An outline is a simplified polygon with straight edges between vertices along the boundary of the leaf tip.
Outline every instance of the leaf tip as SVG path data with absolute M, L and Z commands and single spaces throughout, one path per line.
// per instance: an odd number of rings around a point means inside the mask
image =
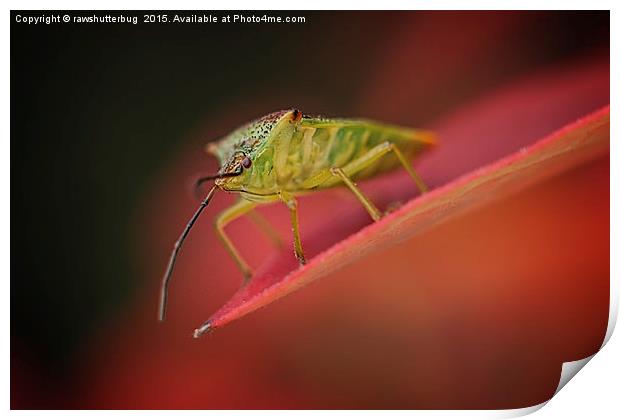
M 193 337 L 195 339 L 199 338 L 206 333 L 211 331 L 213 330 L 212 325 L 210 319 L 198 328 L 194 330 Z

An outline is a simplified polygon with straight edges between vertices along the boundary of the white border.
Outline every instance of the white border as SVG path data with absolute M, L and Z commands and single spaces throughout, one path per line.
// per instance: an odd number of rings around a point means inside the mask
M 611 215 L 620 214 L 618 198 L 618 134 L 615 123 L 618 119 L 618 111 L 614 103 L 618 93 L 617 77 L 620 55 L 618 48 L 618 7 L 612 1 L 592 0 L 585 2 L 570 0 L 545 1 L 537 0 L 482 0 L 466 1 L 462 0 L 426 1 L 384 0 L 370 4 L 351 0 L 315 0 L 311 2 L 275 1 L 238 1 L 233 5 L 221 0 L 207 5 L 202 1 L 149 1 L 115 0 L 96 4 L 65 0 L 52 3 L 44 1 L 8 2 L 10 9 L 61 9 L 72 10 L 89 8 L 94 10 L 117 9 L 149 10 L 154 9 L 201 10 L 207 7 L 213 10 L 290 10 L 321 9 L 353 10 L 357 9 L 374 10 L 407 9 L 431 10 L 454 9 L 461 10 L 484 9 L 506 10 L 519 9 L 548 10 L 572 10 L 577 9 L 600 10 L 611 10 L 611 100 L 613 104 L 611 108 Z M 620 414 L 617 402 L 618 377 L 620 373 L 619 346 L 617 338 L 612 338 L 598 355 L 592 358 L 576 380 L 570 381 L 543 409 L 532 415 L 542 419 L 556 418 L 571 419 L 581 419 L 585 417 L 600 419 L 616 419 Z M 483 418 L 521 415 L 533 410 L 524 409 L 500 412 L 486 411 L 369 411 L 356 412 L 336 411 L 319 412 L 290 411 L 209 411 L 208 416 L 226 419 L 236 419 L 249 414 L 256 420 L 264 419 L 289 418 L 293 415 L 302 419 L 348 415 L 352 414 L 361 418 L 461 417 Z M 10 133 L 9 121 L 10 99 L 9 56 L 9 13 L 8 9 L 2 22 L 2 57 L 6 59 L 0 69 L 4 81 L 2 85 L 3 111 L 1 116 L 4 134 L 0 153 L 2 161 L 0 183 L 3 198 L 8 202 L 10 195 Z M 3 238 L 0 250 L 3 292 L 2 319 L 3 337 L 9 338 L 10 314 L 9 272 L 10 264 L 10 208 L 6 201 L 1 207 L 2 215 L 0 228 Z M 611 262 L 612 298 L 610 303 L 612 319 L 606 337 L 607 341 L 616 322 L 620 273 L 618 269 L 618 261 L 612 256 L 619 256 L 617 218 L 611 217 Z M 196 411 L 119 411 L 114 416 L 151 419 L 173 417 L 188 418 L 204 418 L 206 412 Z M 86 412 L 54 411 L 41 412 L 13 411 L 10 416 L 29 418 L 39 418 L 42 414 L 51 418 L 100 418 L 111 413 L 91 411 Z M 6 411 L 10 407 L 9 391 L 10 354 L 8 340 L 3 340 L 2 349 L 4 379 L 1 383 Z

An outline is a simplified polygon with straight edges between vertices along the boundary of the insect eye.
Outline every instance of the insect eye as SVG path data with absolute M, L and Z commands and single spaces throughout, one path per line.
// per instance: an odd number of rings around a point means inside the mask
M 241 162 L 242 166 L 247 169 L 248 168 L 250 168 L 252 164 L 252 162 L 250 158 L 246 156 L 246 158 L 245 156 Z

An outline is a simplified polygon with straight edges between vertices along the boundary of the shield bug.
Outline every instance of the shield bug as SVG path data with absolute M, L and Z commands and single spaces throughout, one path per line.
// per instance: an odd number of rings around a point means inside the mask
M 375 222 L 383 215 L 369 198 L 357 187 L 356 182 L 401 167 L 405 169 L 422 194 L 428 189 L 412 167 L 409 161 L 436 142 L 432 132 L 395 126 L 363 119 L 331 119 L 304 115 L 296 108 L 269 114 L 237 129 L 223 138 L 207 145 L 207 151 L 218 158 L 221 168 L 218 174 L 198 179 L 196 186 L 208 181 L 215 182 L 175 244 L 162 281 L 159 310 L 159 320 L 165 319 L 169 283 L 177 256 L 186 237 L 197 219 L 217 190 L 239 193 L 238 202 L 217 216 L 215 224 L 216 233 L 242 273 L 246 283 L 253 272 L 224 231 L 225 225 L 246 214 L 250 215 L 275 243 L 279 245 L 279 237 L 266 221 L 254 210 L 256 206 L 274 202 L 283 202 L 290 211 L 293 234 L 294 253 L 300 264 L 306 263 L 299 231 L 296 196 L 342 185 L 349 188 Z M 194 337 L 198 337 L 210 329 L 209 321 L 194 331 Z

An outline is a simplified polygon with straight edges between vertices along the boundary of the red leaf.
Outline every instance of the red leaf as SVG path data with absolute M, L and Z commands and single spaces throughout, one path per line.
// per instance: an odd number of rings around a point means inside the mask
M 273 255 L 263 264 L 249 283 L 241 289 L 219 310 L 210 319 L 211 328 L 216 328 L 258 309 L 370 253 L 395 245 L 468 210 L 584 164 L 607 153 L 609 149 L 609 108 L 607 107 L 567 126 L 528 147 L 467 174 L 409 202 L 397 211 L 328 248 L 336 241 L 345 237 L 356 226 L 364 226 L 364 213 L 337 215 L 338 223 L 326 221 L 304 237 L 304 243 L 311 258 L 306 266 L 299 268 L 290 248 Z M 570 107 L 560 107 L 559 100 L 570 100 L 581 89 L 592 92 L 591 78 L 573 74 L 555 75 L 561 81 L 549 84 L 544 77 L 530 84 L 525 91 L 509 94 L 497 101 L 479 105 L 489 116 L 486 125 L 498 124 L 505 129 L 507 115 L 512 116 L 515 125 L 520 123 L 519 117 L 527 116 L 535 122 L 531 115 L 533 107 L 555 105 L 564 112 Z M 384 187 L 378 194 L 381 203 L 414 189 L 406 178 L 393 176 L 383 181 Z M 513 104 L 512 108 L 503 109 L 499 103 L 503 99 Z M 498 112 L 504 114 L 502 118 L 493 118 Z M 590 68 L 590 77 L 598 72 Z M 452 143 L 452 151 L 460 150 Z M 537 89 L 543 84 L 548 84 L 544 89 Z M 396 186 L 390 191 L 390 181 Z M 545 116 L 539 114 L 538 119 L 544 120 Z M 563 89 L 570 83 L 572 89 Z M 553 116 L 553 109 L 546 111 Z M 431 178 L 436 185 L 436 178 Z

